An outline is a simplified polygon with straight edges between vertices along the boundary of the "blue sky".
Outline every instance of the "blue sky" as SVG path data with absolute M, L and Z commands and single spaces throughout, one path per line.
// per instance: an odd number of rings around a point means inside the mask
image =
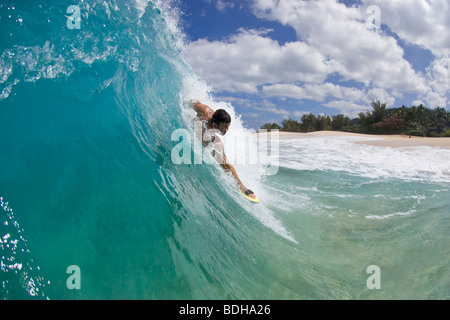
M 348 1 L 327 0 L 317 1 L 283 0 L 185 0 L 180 3 L 182 14 L 182 27 L 187 37 L 188 45 L 185 56 L 195 72 L 213 88 L 213 93 L 217 100 L 231 102 L 248 127 L 258 129 L 263 123 L 272 122 L 280 123 L 287 118 L 299 119 L 303 113 L 325 114 L 330 116 L 342 113 L 355 118 L 359 112 L 370 110 L 370 102 L 376 98 L 392 107 L 417 105 L 421 103 L 430 108 L 444 107 L 449 110 L 450 92 L 450 5 L 447 0 L 394 0 Z

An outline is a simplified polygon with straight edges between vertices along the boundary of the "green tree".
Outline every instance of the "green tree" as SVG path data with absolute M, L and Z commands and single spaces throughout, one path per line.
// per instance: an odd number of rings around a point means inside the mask
M 381 121 L 385 118 L 386 114 L 386 103 L 382 104 L 378 99 L 377 101 L 373 101 L 372 100 L 371 105 L 373 109 L 372 116 L 373 114 L 373 119 L 374 123 L 380 122 Z
M 406 121 L 395 116 L 390 116 L 392 117 L 387 118 L 382 121 L 375 123 L 371 125 L 371 129 L 374 133 L 385 134 L 390 134 L 401 133 L 403 130 L 405 126 Z
M 442 130 L 445 128 L 446 124 L 449 120 L 449 113 L 443 108 L 437 108 L 433 110 L 431 117 L 432 125 Z
M 308 113 L 310 114 L 304 114 L 301 118 L 301 127 L 302 131 L 306 132 L 315 131 L 315 130 L 317 119 L 312 113 Z
M 443 108 L 437 108 L 433 110 L 427 108 L 423 105 L 408 107 L 404 105 L 400 108 L 394 108 L 386 109 L 386 105 L 378 100 L 371 103 L 372 111 L 368 111 L 359 113 L 359 117 L 352 120 L 347 116 L 340 114 L 336 115 L 331 118 L 325 115 L 318 115 L 317 117 L 311 113 L 302 115 L 301 122 L 290 119 L 284 120 L 281 128 L 278 124 L 272 123 L 267 123 L 260 128 L 265 130 L 279 129 L 286 131 L 297 132 L 302 131 L 339 130 L 356 132 L 361 133 L 375 133 L 379 134 L 398 133 L 404 133 L 419 136 L 450 136 L 450 112 Z
M 300 125 L 296 120 L 290 119 L 286 119 L 282 121 L 282 126 L 283 126 L 282 130 L 284 131 L 293 132 L 300 132 L 301 130 Z
M 428 123 L 428 115 L 427 110 L 422 104 L 418 106 L 417 111 L 418 122 L 422 127 L 426 127 Z
M 342 130 L 343 128 L 351 125 L 351 119 L 347 116 L 342 114 L 338 114 L 338 115 L 332 117 L 332 130 L 337 131 Z
M 266 130 L 269 132 L 273 130 L 274 129 L 281 130 L 282 128 L 282 127 L 275 123 L 267 123 L 260 127 L 262 128 L 259 129 Z
M 316 131 L 331 130 L 332 128 L 332 121 L 330 117 L 325 115 L 318 115 L 317 120 L 315 125 L 315 129 Z
M 402 105 L 402 107 L 396 110 L 397 111 L 393 113 L 393 116 L 398 117 L 396 118 L 402 119 L 406 121 L 407 121 L 408 111 L 409 107 L 408 109 L 405 105 Z
M 370 126 L 374 123 L 374 119 L 372 113 L 370 112 L 360 112 L 359 115 L 359 119 L 361 127 L 363 130 L 364 131 L 368 131 Z

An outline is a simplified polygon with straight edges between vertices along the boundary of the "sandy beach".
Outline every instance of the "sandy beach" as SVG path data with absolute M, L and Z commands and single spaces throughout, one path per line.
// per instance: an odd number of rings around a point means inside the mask
M 350 136 L 368 138 L 360 141 L 352 141 L 355 143 L 370 145 L 375 146 L 391 147 L 395 148 L 404 147 L 425 146 L 445 148 L 450 149 L 450 138 L 439 138 L 421 137 L 402 135 L 379 135 L 361 134 L 333 131 L 323 131 L 308 133 L 303 133 L 281 132 L 280 130 L 279 135 L 280 140 L 313 138 L 315 137 L 334 136 Z M 269 137 L 272 134 L 268 133 Z

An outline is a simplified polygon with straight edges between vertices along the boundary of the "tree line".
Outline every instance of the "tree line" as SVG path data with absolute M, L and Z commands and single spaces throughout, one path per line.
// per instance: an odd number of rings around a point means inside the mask
M 414 136 L 443 137 L 450 137 L 450 112 L 442 108 L 429 109 L 422 105 L 409 107 L 403 106 L 400 108 L 386 108 L 386 103 L 382 103 L 378 100 L 371 103 L 372 111 L 360 112 L 358 117 L 351 119 L 346 115 L 340 114 L 331 117 L 324 115 L 320 115 L 316 116 L 311 113 L 305 114 L 301 117 L 300 122 L 294 119 L 287 119 L 282 121 L 281 126 L 275 123 L 266 123 L 261 128 L 269 131 L 273 129 L 290 132 L 310 132 L 327 130 L 359 133 L 376 134 L 402 134 Z

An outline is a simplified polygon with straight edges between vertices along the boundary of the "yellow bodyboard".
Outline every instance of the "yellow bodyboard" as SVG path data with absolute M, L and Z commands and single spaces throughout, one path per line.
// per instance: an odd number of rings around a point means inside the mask
M 256 199 L 250 197 L 246 195 L 241 190 L 241 194 L 246 198 L 252 202 L 255 203 L 260 203 L 260 199 L 256 197 Z

